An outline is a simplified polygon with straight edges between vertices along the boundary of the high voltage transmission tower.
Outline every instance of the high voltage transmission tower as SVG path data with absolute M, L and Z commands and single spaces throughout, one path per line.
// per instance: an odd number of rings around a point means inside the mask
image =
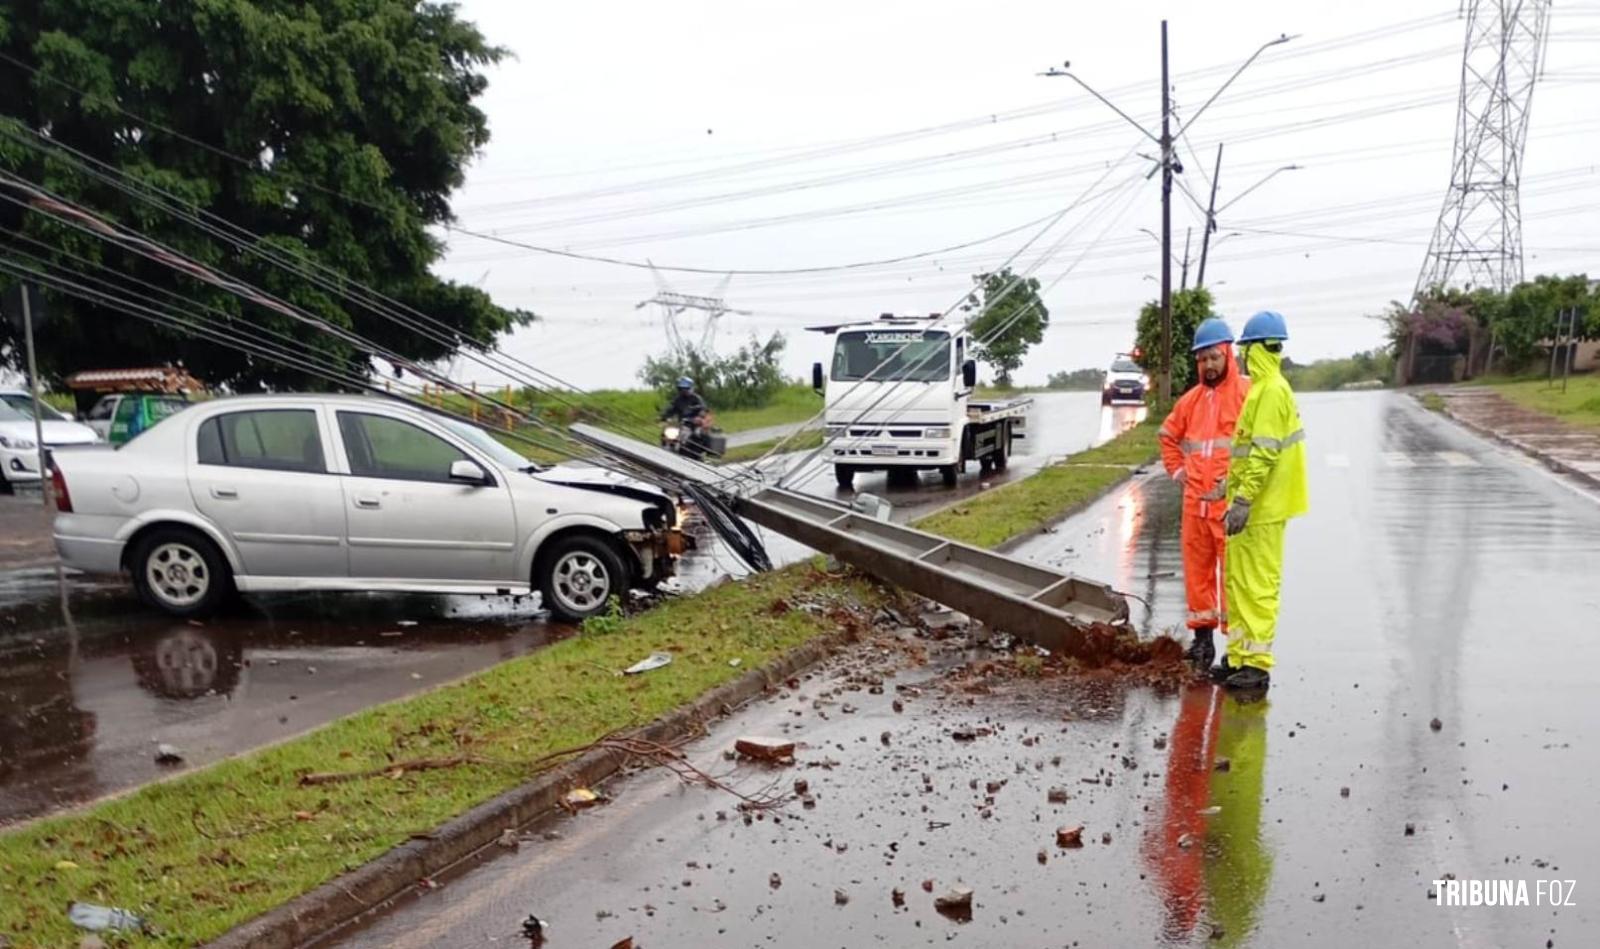
M 712 294 L 704 296 L 679 293 L 670 289 L 661 274 L 652 267 L 657 289 L 655 295 L 637 304 L 636 310 L 652 304 L 661 308 L 663 326 L 673 355 L 681 355 L 694 348 L 707 357 L 713 352 L 720 317 L 728 314 L 750 315 L 750 311 L 730 308 L 722 296 L 731 280 L 731 274 L 724 277 Z M 705 320 L 697 344 L 686 338 L 678 317 L 690 309 L 705 313 Z
M 1451 181 L 1415 289 L 1416 295 L 1463 278 L 1466 286 L 1504 291 L 1523 280 L 1523 256 L 1519 186 L 1532 97 L 1547 42 L 1551 0 L 1464 0 L 1462 8 L 1466 29 Z

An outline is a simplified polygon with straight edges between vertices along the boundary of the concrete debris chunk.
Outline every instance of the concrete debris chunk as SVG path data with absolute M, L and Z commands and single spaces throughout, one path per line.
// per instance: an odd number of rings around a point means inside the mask
M 154 759 L 156 763 L 163 765 L 173 765 L 180 764 L 185 760 L 181 751 L 173 745 L 165 743 L 158 743 Z
M 972 901 L 974 892 L 971 887 L 961 886 L 955 886 L 942 895 L 935 898 L 935 907 L 938 912 L 948 917 L 961 921 L 969 921 L 972 917 Z
M 1049 803 L 1056 804 L 1063 804 L 1067 803 L 1069 796 L 1067 790 L 1061 787 L 1051 787 L 1047 794 L 1047 799 Z
M 1066 848 L 1078 848 L 1082 846 L 1082 833 L 1084 828 L 1081 824 L 1070 827 L 1065 826 L 1057 828 L 1056 835 L 1056 842 L 1059 847 Z
M 745 736 L 737 739 L 735 743 L 735 751 L 740 755 L 757 760 L 779 763 L 792 763 L 796 746 L 795 741 L 783 739 L 753 736 Z

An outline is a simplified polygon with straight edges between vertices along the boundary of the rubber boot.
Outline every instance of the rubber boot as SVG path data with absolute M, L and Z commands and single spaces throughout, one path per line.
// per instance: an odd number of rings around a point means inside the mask
M 1247 666 L 1236 671 L 1224 680 L 1224 685 L 1230 689 L 1244 691 L 1265 691 L 1270 685 L 1270 675 L 1266 670 Z
M 1213 637 L 1214 627 L 1198 627 L 1192 630 L 1193 638 L 1186 654 L 1187 659 L 1193 666 L 1196 672 L 1203 675 L 1208 673 L 1215 658 L 1215 649 Z

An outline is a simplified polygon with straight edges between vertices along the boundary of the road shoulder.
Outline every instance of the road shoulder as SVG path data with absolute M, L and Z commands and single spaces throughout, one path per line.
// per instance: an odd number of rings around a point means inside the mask
M 1434 392 L 1442 404 L 1441 413 L 1469 430 L 1518 450 L 1538 460 L 1551 469 L 1577 479 L 1590 487 L 1600 487 L 1600 435 L 1570 425 L 1557 418 L 1520 406 L 1491 389 L 1479 386 L 1459 386 Z

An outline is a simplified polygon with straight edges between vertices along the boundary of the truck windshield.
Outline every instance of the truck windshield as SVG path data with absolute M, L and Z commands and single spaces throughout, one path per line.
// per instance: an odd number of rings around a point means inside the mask
M 871 376 L 872 380 L 928 382 L 944 381 L 950 379 L 950 336 L 945 331 L 889 330 L 885 331 L 859 331 L 839 334 L 834 354 L 831 378 L 836 381 L 859 381 Z

